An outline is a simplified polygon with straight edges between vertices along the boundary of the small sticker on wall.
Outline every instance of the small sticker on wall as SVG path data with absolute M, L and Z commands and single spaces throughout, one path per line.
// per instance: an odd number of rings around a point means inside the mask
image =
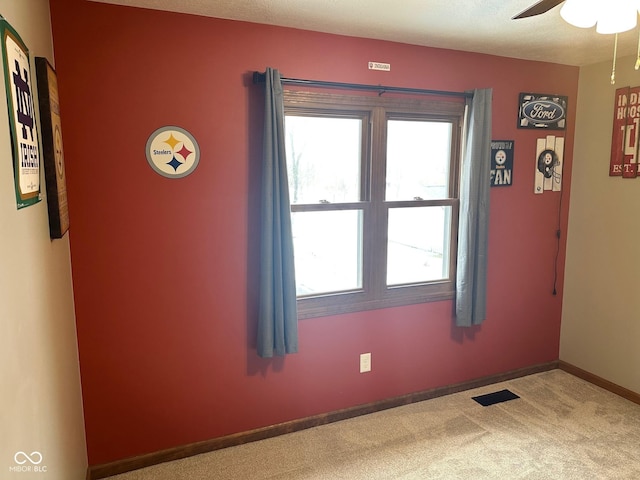
M 186 176 L 193 172 L 199 163 L 200 154 L 200 150 L 196 140 L 188 131 L 176 126 L 165 126 L 154 131 L 150 136 L 146 145 L 146 157 L 151 168 L 161 175 L 168 178 L 181 178 Z
M 372 70 L 386 71 L 390 71 L 390 64 L 388 63 L 376 62 L 370 61 L 368 64 L 369 69 Z

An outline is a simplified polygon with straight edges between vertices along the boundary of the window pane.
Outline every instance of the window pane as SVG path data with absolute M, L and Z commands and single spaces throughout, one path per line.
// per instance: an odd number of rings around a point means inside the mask
M 297 296 L 312 295 L 330 292 L 337 292 L 362 288 L 362 210 L 342 210 L 340 211 L 306 212 L 292 212 L 292 221 L 295 259 Z
M 360 185 L 362 120 L 355 118 L 312 117 L 287 115 L 285 122 L 286 148 L 291 204 L 313 204 L 325 201 L 332 203 L 360 201 Z
M 387 125 L 386 201 L 403 200 L 448 198 L 448 188 L 451 138 L 452 132 L 452 124 L 444 122 L 437 122 L 406 120 L 388 120 Z
M 394 208 L 389 209 L 387 267 L 387 285 L 395 285 L 424 282 L 445 279 L 449 277 L 449 255 L 451 206 L 437 206 L 432 207 Z

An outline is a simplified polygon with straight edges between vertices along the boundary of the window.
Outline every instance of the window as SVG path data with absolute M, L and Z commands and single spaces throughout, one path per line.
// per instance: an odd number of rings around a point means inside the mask
M 458 182 L 461 130 L 465 103 L 460 99 L 451 101 L 361 96 L 355 97 L 315 93 L 285 92 L 285 135 L 292 218 L 299 317 L 303 318 L 453 298 L 458 209 Z

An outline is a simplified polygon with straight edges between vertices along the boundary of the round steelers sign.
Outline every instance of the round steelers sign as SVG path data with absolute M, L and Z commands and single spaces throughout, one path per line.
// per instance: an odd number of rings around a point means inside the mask
M 198 165 L 200 156 L 200 150 L 197 142 L 193 136 L 187 131 L 179 127 L 173 126 L 166 126 L 158 129 L 151 134 L 146 145 L 146 156 L 149 164 L 154 171 L 163 176 L 169 178 L 182 178 L 192 173 Z

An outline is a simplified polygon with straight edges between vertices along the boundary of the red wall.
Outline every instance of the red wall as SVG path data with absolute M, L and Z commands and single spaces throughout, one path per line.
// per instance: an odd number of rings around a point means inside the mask
M 89 461 L 93 465 L 532 365 L 558 359 L 564 244 L 560 254 L 560 294 L 552 296 L 559 193 L 533 194 L 535 141 L 545 133 L 516 129 L 519 91 L 569 95 L 569 126 L 566 137 L 562 226 L 566 226 L 578 68 L 415 46 L 73 0 L 51 1 L 56 64 L 59 77 L 71 222 L 70 237 Z M 515 139 L 514 186 L 492 189 L 488 317 L 483 326 L 467 330 L 452 328 L 452 302 L 441 302 L 302 321 L 300 325 L 300 353 L 282 359 L 262 360 L 255 353 L 258 199 L 261 130 L 261 89 L 251 85 L 250 73 L 272 65 L 288 77 L 449 90 L 493 87 L 493 139 Z M 146 140 L 157 127 L 179 125 L 194 134 L 203 153 L 197 171 L 181 180 L 160 177 L 148 165 L 144 153 Z M 372 373 L 358 374 L 359 353 L 372 352 Z M 391 72 L 368 71 L 369 60 L 391 63 Z

